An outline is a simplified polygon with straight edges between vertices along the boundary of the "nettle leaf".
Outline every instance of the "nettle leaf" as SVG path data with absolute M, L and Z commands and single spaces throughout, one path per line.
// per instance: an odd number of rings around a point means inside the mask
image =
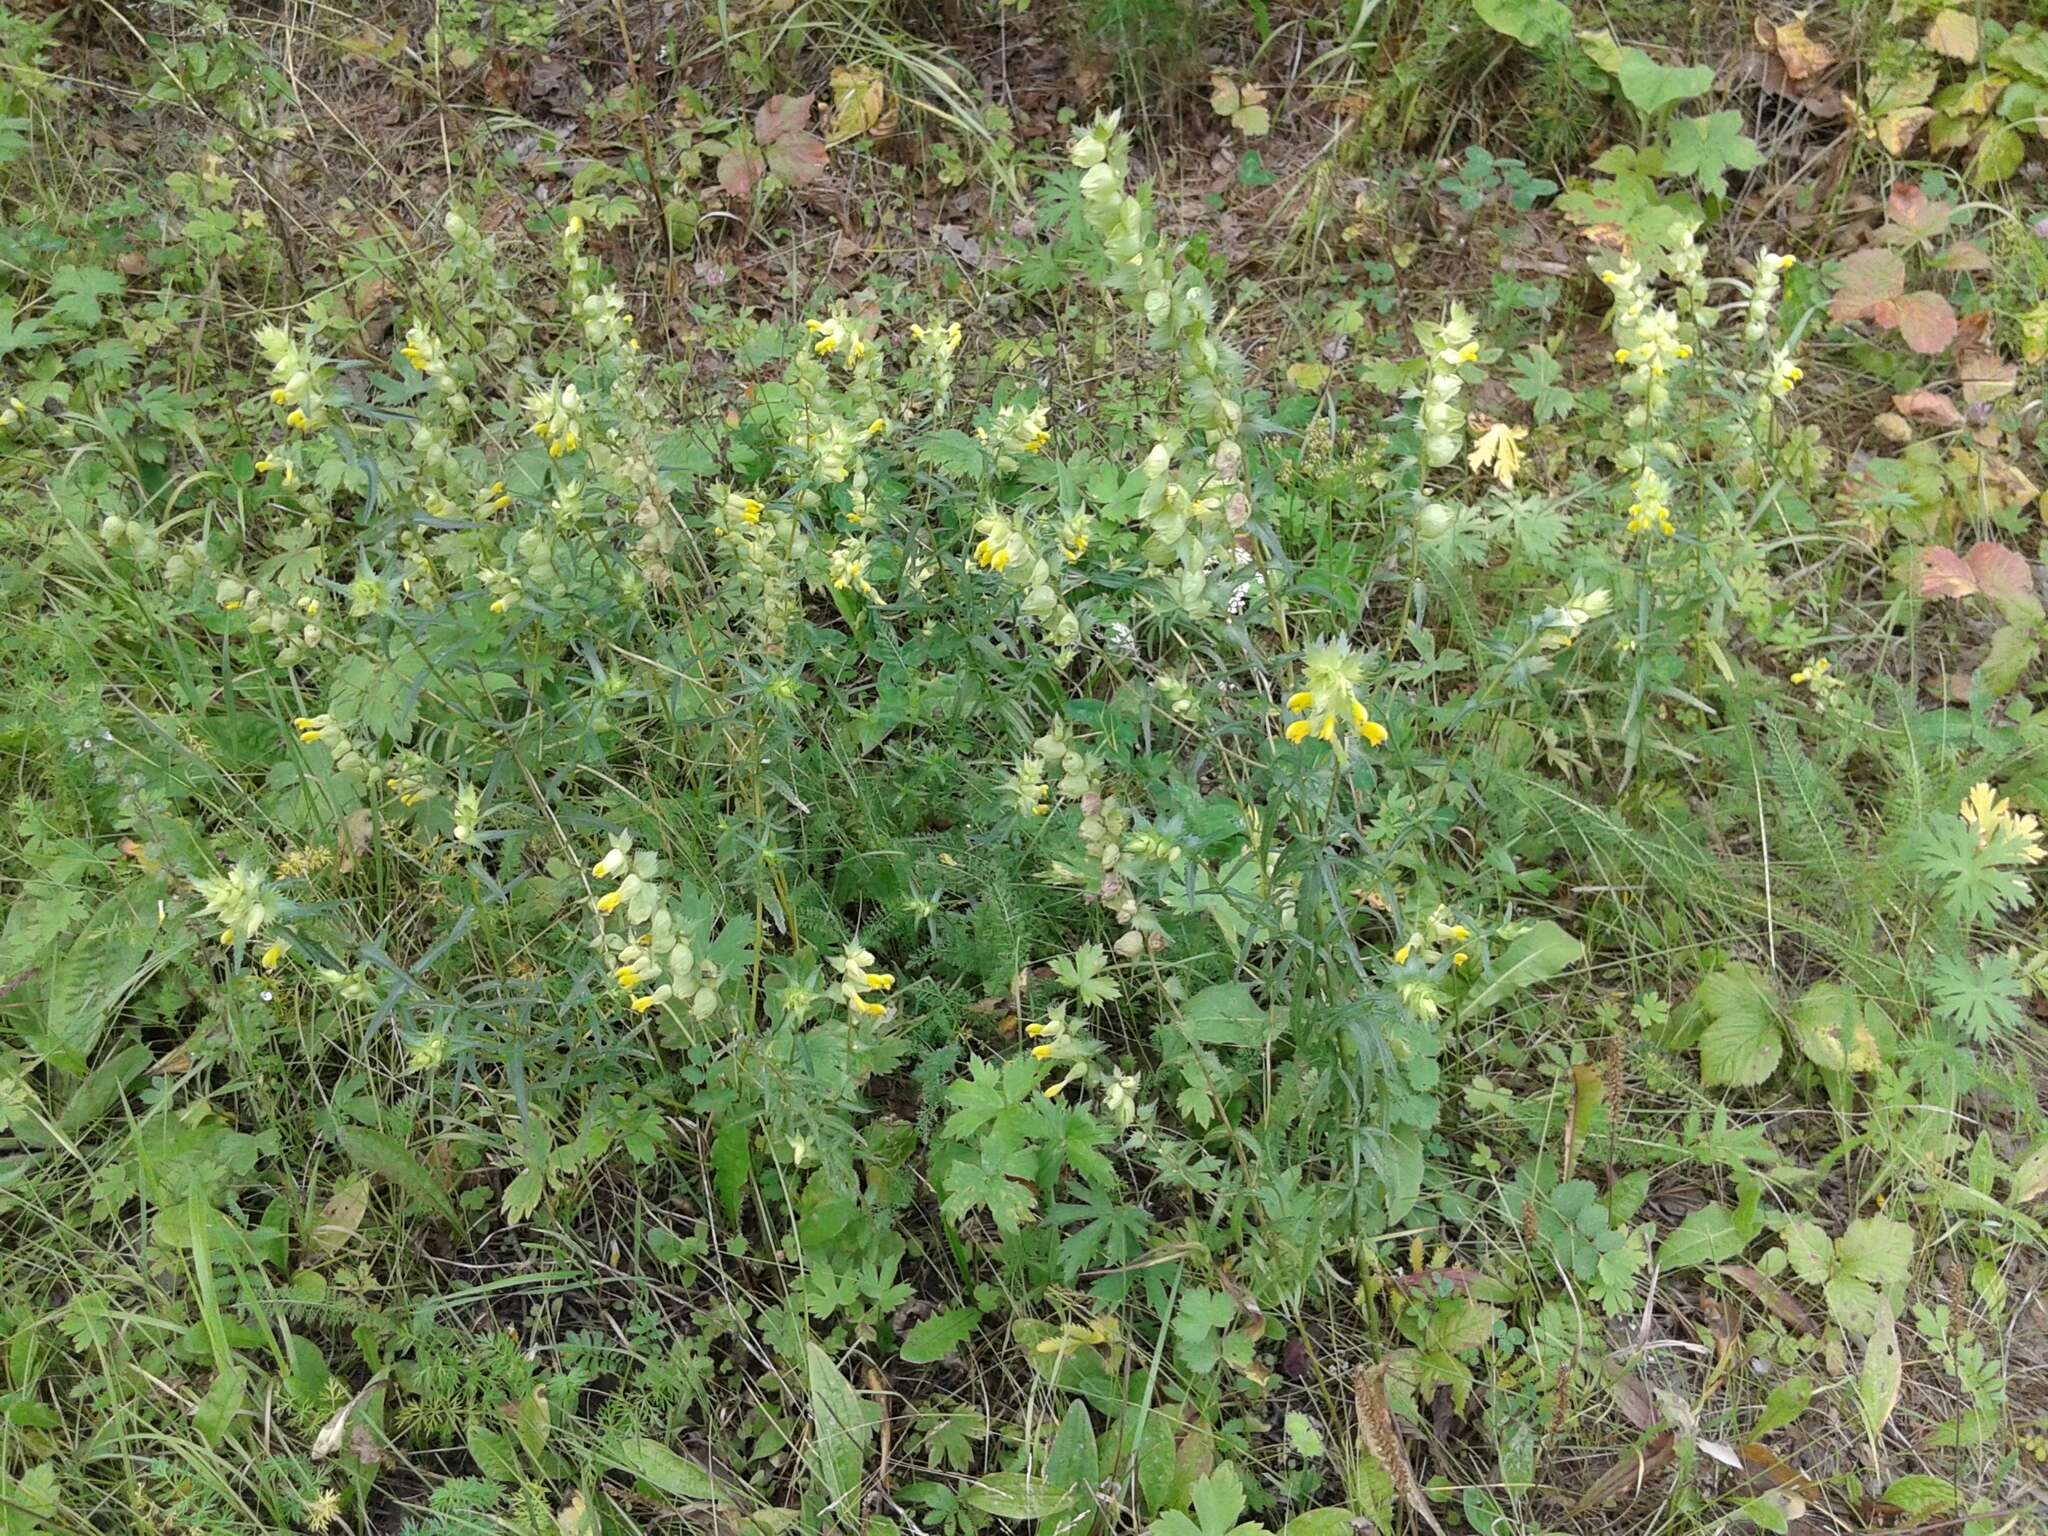
M 1573 12 L 1562 0 L 1473 0 L 1474 13 L 1488 27 L 1530 48 L 1538 48 L 1567 39 L 1572 32 Z
M 1700 117 L 1675 120 L 1670 126 L 1664 166 L 1669 174 L 1693 176 L 1705 191 L 1717 198 L 1725 193 L 1727 172 L 1753 170 L 1764 162 L 1758 146 L 1744 132 L 1741 114 L 1732 110 Z
M 1783 1052 L 1783 1039 L 1770 982 L 1752 967 L 1738 963 L 1702 981 L 1692 1000 L 1707 1017 L 1698 1042 L 1703 1082 L 1709 1086 L 1749 1087 L 1762 1083 L 1775 1070 Z

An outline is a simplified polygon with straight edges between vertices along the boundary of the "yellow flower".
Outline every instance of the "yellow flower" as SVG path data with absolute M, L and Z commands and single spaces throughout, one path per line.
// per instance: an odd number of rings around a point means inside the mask
M 622 966 L 615 972 L 615 980 L 621 988 L 629 990 L 638 985 L 641 979 L 639 974 L 632 966 Z
M 1311 722 L 1307 719 L 1299 719 L 1287 725 L 1284 735 L 1290 744 L 1300 745 L 1307 738 L 1311 730 Z
M 285 944 L 281 941 L 274 941 L 264 952 L 260 958 L 260 965 L 265 969 L 275 969 L 280 962 L 285 952 Z
M 308 426 L 308 419 L 302 409 L 295 408 L 286 416 L 286 425 L 298 430 L 306 430 Z
M 1053 1045 L 1041 1044 L 1032 1049 L 1031 1054 L 1034 1059 L 1041 1061 L 1050 1059 L 1054 1051 Z
M 1412 952 L 1412 944 L 1404 943 L 1395 953 L 1393 958 L 1397 965 L 1405 965 L 1408 961 Z
M 607 915 L 617 909 L 624 899 L 623 889 L 610 892 L 595 899 L 594 906 L 599 913 Z
M 1454 967 L 1462 967 L 1468 962 L 1469 956 L 1466 952 L 1460 951 L 1454 954 L 1452 958 L 1452 963 Z

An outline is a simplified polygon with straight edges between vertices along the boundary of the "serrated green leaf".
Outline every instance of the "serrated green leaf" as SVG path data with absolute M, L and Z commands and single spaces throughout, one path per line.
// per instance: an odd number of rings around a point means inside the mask
M 1727 172 L 1753 170 L 1764 162 L 1758 146 L 1744 133 L 1741 113 L 1729 111 L 1676 120 L 1669 125 L 1664 168 L 1669 175 L 1691 175 L 1708 194 L 1718 197 L 1725 194 Z
M 1708 1019 L 1698 1041 L 1703 1082 L 1710 1086 L 1754 1086 L 1768 1078 L 1782 1057 L 1783 1041 L 1768 983 L 1751 966 L 1735 965 L 1702 980 L 1694 999 Z
M 904 1338 L 900 1351 L 901 1358 L 910 1364 L 926 1364 L 943 1358 L 969 1337 L 981 1319 L 981 1313 L 972 1306 L 952 1309 L 925 1319 L 914 1326 Z

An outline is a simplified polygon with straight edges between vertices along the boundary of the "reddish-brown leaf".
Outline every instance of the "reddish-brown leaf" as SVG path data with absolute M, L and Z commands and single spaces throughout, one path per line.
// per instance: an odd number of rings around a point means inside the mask
M 1936 237 L 1946 230 L 1955 212 L 1954 204 L 1931 199 L 1920 186 L 1903 182 L 1896 185 L 1888 197 L 1886 206 L 1889 220 L 1886 232 L 1896 243 L 1928 240 Z
M 756 186 L 767 170 L 766 162 L 758 151 L 751 148 L 736 146 L 722 153 L 717 165 L 717 178 L 720 185 L 728 194 L 738 198 L 750 198 Z
M 1953 309 L 1945 297 L 1931 290 L 1918 290 L 1896 300 L 1897 324 L 1908 346 L 1918 354 L 1933 355 L 1945 351 L 1957 335 L 1957 319 Z
M 827 169 L 827 150 L 823 142 L 814 135 L 806 132 L 797 132 L 776 140 L 766 146 L 767 167 L 784 182 L 793 187 L 804 186 L 816 180 Z
M 1938 546 L 1922 551 L 1918 586 L 1921 595 L 1928 598 L 1951 597 L 1958 599 L 1981 594 L 2001 603 L 2033 594 L 2032 569 L 2023 555 L 1994 541 L 1979 541 L 1964 558 L 1952 550 Z
M 1409 1461 L 1387 1400 L 1384 1377 L 1386 1367 L 1383 1363 L 1368 1367 L 1360 1364 L 1353 1372 L 1354 1401 L 1361 1443 L 1388 1478 L 1394 1490 L 1436 1536 L 1445 1536 Z
M 1867 318 L 1882 304 L 1897 298 L 1903 293 L 1906 275 L 1904 263 L 1897 253 L 1879 248 L 1869 248 L 1853 253 L 1839 264 L 1836 274 L 1839 286 L 1830 307 L 1830 316 L 1839 323 L 1848 323 Z
M 1948 397 L 1930 389 L 1918 389 L 1907 393 L 1892 396 L 1892 405 L 1897 412 L 1909 421 L 1921 425 L 1945 429 L 1960 428 L 1964 423 L 1963 415 Z
M 1937 546 L 1923 551 L 1918 562 L 1916 588 L 1920 596 L 1930 599 L 1949 598 L 1961 599 L 1974 595 L 1980 590 L 1975 576 L 1964 560 L 1949 548 Z
M 756 137 L 764 147 L 804 130 L 807 126 L 814 102 L 814 94 L 799 96 L 776 95 L 769 98 L 757 112 L 755 127 Z

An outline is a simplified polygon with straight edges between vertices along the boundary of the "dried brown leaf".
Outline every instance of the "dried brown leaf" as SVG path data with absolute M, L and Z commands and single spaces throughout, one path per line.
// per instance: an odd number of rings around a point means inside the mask
M 1418 1481 L 1396 1427 L 1385 1391 L 1385 1364 L 1355 1367 L 1353 1375 L 1354 1400 L 1361 1444 L 1385 1474 L 1395 1491 L 1435 1536 L 1445 1536 Z

